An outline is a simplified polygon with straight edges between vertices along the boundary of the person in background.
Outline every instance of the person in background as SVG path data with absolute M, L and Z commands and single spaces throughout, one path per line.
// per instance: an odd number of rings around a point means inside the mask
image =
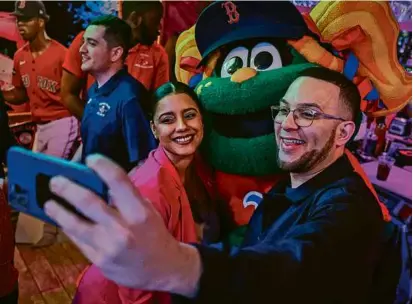
M 78 137 L 78 123 L 61 102 L 60 93 L 60 83 L 62 71 L 62 65 L 67 49 L 55 40 L 49 38 L 44 30 L 49 17 L 46 13 L 44 5 L 41 1 L 16 1 L 14 14 L 17 19 L 17 24 L 20 34 L 27 43 L 14 54 L 14 73 L 12 82 L 13 88 L 3 92 L 5 100 L 12 104 L 20 104 L 29 99 L 32 116 L 32 120 L 38 124 L 35 143 L 35 151 L 63 158 L 69 158 Z
M 370 303 L 374 283 L 374 275 L 382 252 L 385 224 L 379 204 L 362 178 L 354 169 L 344 152 L 346 143 L 351 139 L 356 129 L 355 121 L 360 109 L 361 98 L 356 86 L 341 73 L 319 67 L 305 69 L 290 86 L 278 105 L 271 107 L 278 150 L 276 155 L 279 166 L 290 175 L 285 181 L 277 184 L 266 194 L 250 220 L 243 244 L 231 251 L 203 244 L 183 244 L 172 238 L 152 203 L 135 188 L 122 168 L 99 155 L 88 158 L 88 164 L 106 183 L 113 194 L 112 200 L 117 212 L 88 190 L 63 177 L 52 178 L 51 190 L 68 201 L 95 222 L 90 224 L 51 201 L 45 203 L 46 213 L 58 222 L 82 251 L 100 270 L 107 278 L 118 284 L 134 288 L 163 291 L 182 296 L 184 303 L 267 303 L 269 299 L 282 303 Z
M 79 133 L 79 123 L 62 103 L 60 95 L 60 84 L 62 73 L 62 66 L 67 50 L 64 46 L 47 36 L 45 29 L 46 23 L 49 19 L 43 3 L 39 1 L 16 1 L 14 14 L 16 16 L 19 33 L 27 43 L 14 54 L 14 69 L 11 88 L 3 92 L 5 100 L 11 104 L 21 104 L 29 100 L 32 119 L 37 125 L 33 149 L 34 151 L 66 159 L 71 158 L 78 145 Z M 39 246 L 48 245 L 56 239 L 56 228 L 48 225 L 43 228 L 43 222 L 39 222 L 38 229 L 22 229 L 29 232 L 28 240 L 23 237 L 22 242 L 35 243 Z M 24 225 L 26 219 L 30 221 L 39 221 L 32 218 L 28 219 L 28 215 L 20 214 L 18 226 Z M 19 232 L 17 234 L 17 242 L 20 242 Z M 39 236 L 44 235 L 38 241 Z M 39 230 L 44 230 L 44 233 Z
M 159 140 L 159 147 L 150 153 L 148 159 L 139 167 L 132 171 L 129 175 L 135 187 L 142 193 L 149 198 L 159 212 L 169 232 L 179 241 L 190 243 L 209 243 L 218 241 L 219 233 L 219 223 L 215 207 L 215 191 L 212 183 L 209 178 L 210 174 L 197 155 L 198 148 L 203 138 L 203 126 L 201 109 L 196 95 L 189 87 L 182 83 L 165 83 L 155 92 L 153 100 L 152 131 Z M 105 278 L 93 264 L 81 278 L 75 298 L 74 304 L 101 304 L 110 299 L 110 304 L 125 303 L 171 303 L 170 295 L 163 293 L 136 290 L 119 286 Z
M 130 75 L 124 66 L 124 62 L 130 47 L 131 28 L 126 22 L 114 16 L 109 15 L 95 19 L 87 28 L 83 36 L 83 43 L 80 49 L 82 60 L 81 70 L 94 76 L 95 81 L 88 92 L 88 98 L 81 124 L 81 134 L 82 144 L 73 160 L 83 162 L 88 154 L 99 153 L 112 159 L 128 171 L 137 165 L 139 161 L 145 159 L 150 151 L 156 147 L 156 142 L 141 106 L 144 100 L 148 98 L 148 93 L 144 86 Z
M 0 275 L 0 303 L 5 304 L 18 304 L 18 273 L 13 264 L 14 254 L 14 234 L 11 219 L 11 211 L 7 202 L 4 179 L 5 177 L 3 164 L 6 164 L 6 155 L 8 150 L 15 142 L 11 134 L 8 124 L 8 117 L 2 94 L 0 93 Z
M 129 50 L 125 63 L 130 74 L 144 85 L 148 90 L 152 92 L 161 85 L 169 81 L 169 68 L 168 57 L 163 47 L 156 42 L 158 35 L 163 12 L 162 4 L 158 1 L 123 1 L 121 6 L 122 8 L 122 18 L 131 26 L 132 30 L 131 38 L 133 47 Z M 81 70 L 81 57 L 79 50 L 82 44 L 84 32 L 80 32 L 75 38 L 70 46 L 63 65 L 64 70 L 62 77 L 62 99 L 64 103 L 77 118 L 81 119 L 83 114 L 86 98 L 86 92 L 93 82 L 93 77 L 88 73 Z
M 175 81 L 175 61 L 176 43 L 180 34 L 193 26 L 204 8 L 208 6 L 213 1 L 163 1 L 165 12 L 162 27 L 161 44 L 164 45 L 168 56 L 170 68 L 170 79 Z

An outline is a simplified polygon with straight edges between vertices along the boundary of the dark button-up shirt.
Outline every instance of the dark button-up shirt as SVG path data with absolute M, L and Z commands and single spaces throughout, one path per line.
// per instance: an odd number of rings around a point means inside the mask
M 146 98 L 148 93 L 141 83 L 136 80 L 123 68 L 102 86 L 99 89 L 96 81 L 88 91 L 88 98 L 81 124 L 81 135 L 83 144 L 82 157 L 82 163 L 88 155 L 96 153 L 102 154 L 112 159 L 126 170 L 130 170 L 141 160 L 146 159 L 150 151 L 156 147 L 156 141 L 150 129 L 149 122 L 146 118 L 143 112 L 140 104 L 143 98 Z
M 203 265 L 203 273 L 201 277 L 198 296 L 192 301 L 198 303 L 367 303 L 371 287 L 373 274 L 380 254 L 383 235 L 384 221 L 378 204 L 360 176 L 353 169 L 345 155 L 329 167 L 296 189 L 291 189 L 288 182 L 281 182 L 266 195 L 251 219 L 244 243 L 241 249 L 228 253 L 220 249 L 198 245 Z

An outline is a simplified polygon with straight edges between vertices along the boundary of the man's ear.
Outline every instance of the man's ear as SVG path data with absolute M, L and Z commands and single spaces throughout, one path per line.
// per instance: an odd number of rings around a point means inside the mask
M 340 146 L 343 146 L 347 144 L 347 143 L 352 137 L 356 129 L 355 123 L 351 121 L 346 121 L 339 124 L 336 130 L 336 144 Z
M 44 19 L 42 18 L 38 18 L 39 26 L 44 29 L 46 25 L 45 23 L 46 23 Z
M 115 62 L 119 60 L 123 56 L 124 52 L 124 51 L 123 47 L 119 46 L 115 47 L 113 47 L 111 51 L 111 58 L 112 62 Z

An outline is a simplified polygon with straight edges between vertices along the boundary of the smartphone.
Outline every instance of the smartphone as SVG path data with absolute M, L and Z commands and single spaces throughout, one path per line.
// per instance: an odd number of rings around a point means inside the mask
M 44 204 L 49 200 L 54 200 L 69 211 L 90 222 L 92 221 L 82 214 L 72 205 L 62 198 L 54 194 L 50 191 L 49 184 L 51 178 L 58 175 L 61 175 L 90 190 L 100 197 L 106 202 L 108 202 L 108 189 L 106 185 L 94 171 L 84 165 L 55 157 L 35 152 L 19 147 L 11 147 L 8 152 L 8 199 L 10 207 L 16 210 L 30 215 L 53 225 L 59 226 L 44 212 Z

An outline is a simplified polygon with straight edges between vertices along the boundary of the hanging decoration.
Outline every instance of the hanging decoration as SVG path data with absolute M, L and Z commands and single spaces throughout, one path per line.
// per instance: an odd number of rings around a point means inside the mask
M 85 1 L 85 3 L 78 7 L 72 5 L 72 3 L 68 3 L 68 11 L 73 13 L 73 19 L 75 23 L 81 23 L 83 28 L 86 28 L 89 22 L 95 18 L 104 14 L 109 15 L 118 15 L 118 1 Z
M 411 1 L 410 1 L 391 0 L 393 1 L 389 1 L 391 7 L 398 22 L 406 22 L 411 21 L 412 11 L 412 5 Z M 314 7 L 319 1 L 306 1 L 292 0 L 292 1 L 296 6 L 300 6 L 310 8 Z

